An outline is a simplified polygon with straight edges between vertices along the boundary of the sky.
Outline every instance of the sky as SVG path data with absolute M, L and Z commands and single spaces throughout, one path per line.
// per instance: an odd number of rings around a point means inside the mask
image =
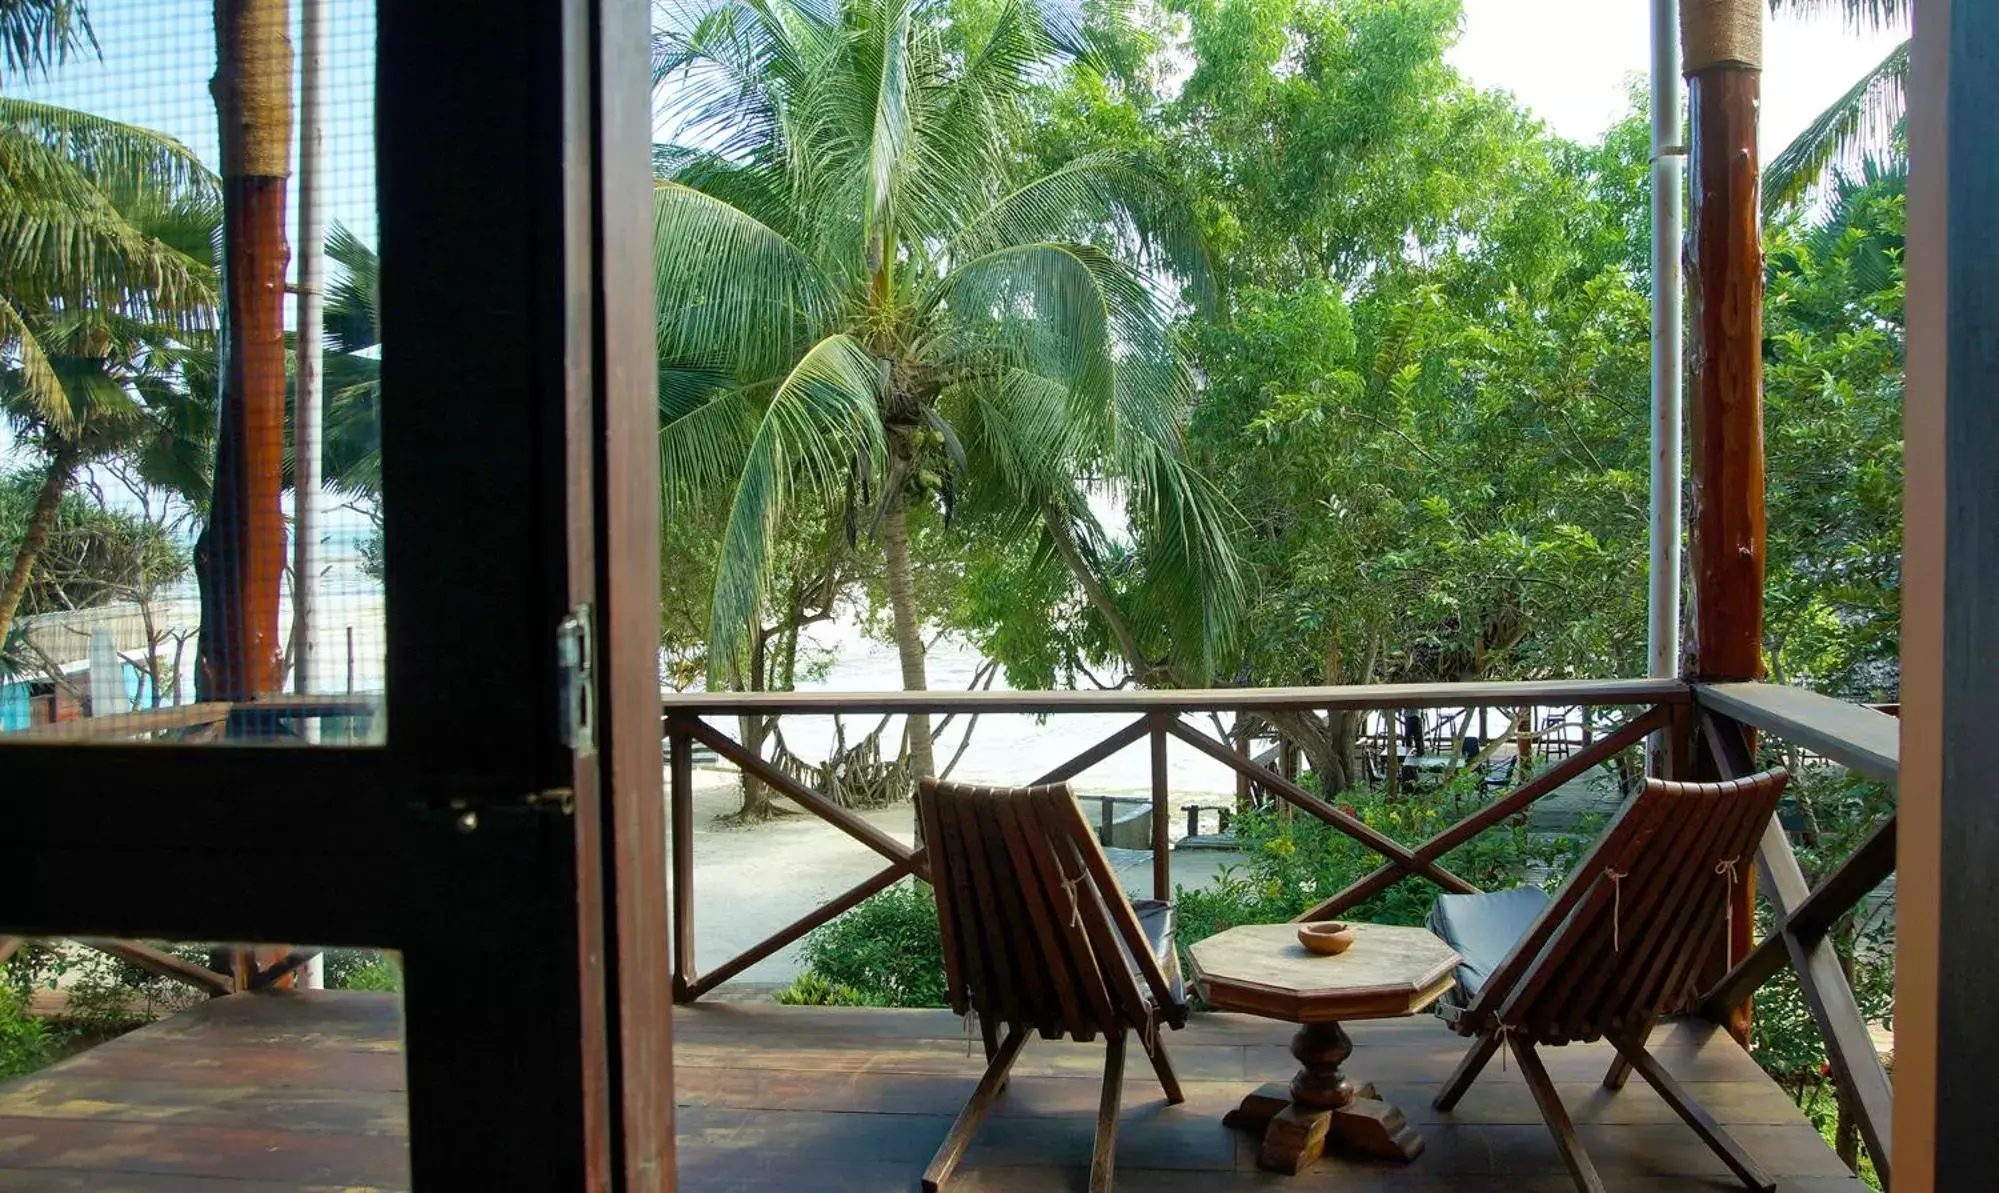
M 1647 0 L 1464 0 L 1464 31 L 1449 60 L 1475 85 L 1508 91 L 1560 136 L 1591 141 L 1627 112 L 1630 90 L 1649 69 L 1649 5 Z M 86 57 L 61 66 L 49 79 L 10 83 L 12 94 L 78 108 L 168 132 L 213 164 L 217 156 L 214 108 L 207 89 L 214 62 L 213 0 L 92 0 L 90 9 L 103 60 Z M 328 221 L 345 223 L 370 244 L 374 243 L 373 60 L 373 0 L 330 0 L 326 145 Z M 1767 36 L 1762 139 L 1765 157 L 1773 155 L 1826 106 L 1885 55 L 1901 34 L 1859 35 L 1832 18 L 1771 20 Z M 12 445 L 0 427 L 0 463 Z
M 1630 86 L 1644 83 L 1650 68 L 1650 4 L 1645 0 L 1464 0 L 1464 33 L 1448 60 L 1476 86 L 1507 91 L 1560 135 L 1578 141 L 1593 140 L 1627 112 Z M 1831 17 L 1772 17 L 1766 28 L 1761 137 L 1762 156 L 1772 157 L 1823 110 L 1883 59 L 1907 31 L 1884 35 L 1858 34 Z

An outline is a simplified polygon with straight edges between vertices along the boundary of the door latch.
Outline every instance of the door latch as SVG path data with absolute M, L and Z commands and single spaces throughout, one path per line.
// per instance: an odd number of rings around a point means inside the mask
M 561 741 L 571 750 L 579 753 L 594 749 L 594 732 L 596 720 L 594 614 L 589 603 L 579 603 L 557 626 L 557 646 Z

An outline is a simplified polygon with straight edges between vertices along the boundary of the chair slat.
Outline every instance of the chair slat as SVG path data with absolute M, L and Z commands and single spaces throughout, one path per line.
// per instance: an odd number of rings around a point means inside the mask
M 1696 855 L 1717 828 L 1703 810 L 1689 807 L 1687 799 L 1654 800 L 1656 832 L 1634 851 L 1605 871 L 1624 874 L 1610 918 L 1592 939 L 1595 964 L 1573 971 L 1568 995 L 1550 1017 L 1544 1040 L 1593 1039 L 1601 1034 L 1602 1007 L 1606 990 L 1631 977 L 1656 947 L 1652 927 L 1661 910 L 1675 907 L 1694 881 L 1684 866 L 1659 865 L 1658 859 Z
M 933 898 L 938 910 L 941 946 L 946 976 L 947 1000 L 955 1014 L 962 1016 L 969 1011 L 968 991 L 969 978 L 961 956 L 955 891 L 946 872 L 950 868 L 944 853 L 944 837 L 937 805 L 941 797 L 928 783 L 920 786 L 916 796 L 917 815 L 930 856 Z
M 983 1018 L 993 1014 L 992 981 L 984 961 L 986 928 L 977 919 L 977 898 L 964 857 L 967 847 L 960 818 L 959 798 L 951 788 L 940 786 L 936 790 L 936 804 L 941 833 L 941 847 L 931 861 L 933 880 L 938 886 L 948 885 L 952 894 L 951 903 L 956 915 L 958 947 L 971 1007 Z
M 1106 899 L 1108 915 L 1155 999 L 1154 1005 L 1165 1010 L 1176 1006 L 1176 991 L 1165 970 L 1155 956 L 1134 908 L 1126 897 Z M 1107 857 L 1076 802 L 1064 792 L 1061 798 L 1046 800 L 1048 814 L 1074 844 L 1100 890 L 1113 893 L 1122 891 Z
M 1056 909 L 1049 901 L 1021 817 L 1021 799 L 996 800 L 994 810 L 1022 885 L 1023 901 L 1041 961 L 1054 994 L 1060 1032 L 1082 1038 L 1084 1020 L 1071 964 L 1055 921 Z M 1039 1025 L 1045 1037 L 1059 1034 L 1047 1025 Z

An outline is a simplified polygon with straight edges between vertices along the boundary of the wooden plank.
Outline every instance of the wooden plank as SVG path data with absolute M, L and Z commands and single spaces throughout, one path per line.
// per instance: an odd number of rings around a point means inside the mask
M 1617 731 L 1534 778 L 1505 797 L 1469 815 L 1415 848 L 1414 855 L 1426 861 L 1436 860 L 1499 821 L 1513 815 L 1644 738 L 1667 723 L 1667 711 L 1657 707 L 1627 723 Z M 1408 873 L 1395 863 L 1386 863 L 1340 892 L 1294 917 L 1294 922 L 1336 918 L 1340 913 L 1397 883 Z
M 267 967 L 258 969 L 252 976 L 249 985 L 252 990 L 265 990 L 271 988 L 319 955 L 322 950 L 314 949 L 293 949 Z
M 227 719 L 233 707 L 229 702 L 208 702 L 48 723 L 10 732 L 3 737 L 8 744 L 63 743 L 131 737 L 143 733 L 168 731 L 216 723 Z
M 1168 727 L 1174 719 L 1172 714 L 1155 712 L 1149 715 L 1150 729 L 1150 768 L 1152 820 L 1152 860 L 1153 898 L 1164 901 L 1172 898 L 1171 855 L 1169 833 L 1171 813 L 1168 762 Z
M 1728 973 L 1720 983 L 1703 996 L 1703 1013 L 1713 1016 L 1723 1008 L 1736 1006 L 1751 995 L 1788 962 L 1788 947 L 1782 937 L 1787 930 L 1807 942 L 1816 941 L 1863 898 L 1895 872 L 1896 817 L 1891 815 L 1818 887 L 1805 897 L 1788 919 L 1779 919 L 1778 928 Z
M 1895 784 L 1899 770 L 1900 723 L 1897 718 L 1879 711 L 1795 687 L 1756 683 L 1695 684 L 1693 697 L 1699 707 L 1717 712 L 1833 760 L 1872 780 Z
M 691 1002 L 817 928 L 831 921 L 911 873 L 911 861 L 892 864 L 845 892 L 780 929 L 711 971 L 690 979 L 679 1001 Z
M 1582 707 L 1689 703 L 1689 687 L 1674 678 L 1356 685 L 1321 687 L 1190 689 L 1128 689 L 1108 691 L 758 692 L 694 692 L 663 695 L 662 712 L 713 715 L 948 712 L 988 713 L 1159 712 L 1177 714 L 1235 710 L 1366 710 L 1555 704 Z
M 136 966 L 149 973 L 183 982 L 214 996 L 233 994 L 237 988 L 231 978 L 136 941 L 100 939 L 80 939 L 80 943 Z
M 670 721 L 670 828 L 672 859 L 672 981 L 675 1002 L 692 1001 L 690 990 L 698 976 L 695 951 L 695 904 L 694 891 L 692 741 L 682 717 Z
M 937 1193 L 961 1161 L 981 1123 L 1005 1087 L 1008 1074 L 1030 1034 L 1025 1027 L 1015 1027 L 1008 1032 L 972 1094 L 953 1123 L 943 1142 L 921 1176 L 925 1193 Z
M 1798 975 L 1801 990 L 1819 1028 L 1835 1078 L 1845 1089 L 1855 1110 L 1864 1142 L 1886 1184 L 1892 1173 L 1892 1087 L 1831 940 L 1823 936 L 1808 942 L 1789 931 L 1780 934 Z M 1766 828 L 1756 860 L 1774 911 L 1786 921 L 1803 906 L 1811 894 L 1787 835 L 1773 818 Z
M 1447 890 L 1459 893 L 1479 893 L 1476 887 L 1432 861 L 1419 858 L 1408 848 L 1310 794 L 1290 780 L 1253 763 L 1243 763 L 1228 747 L 1215 742 L 1205 734 L 1174 721 L 1168 731 L 1229 767 L 1255 771 L 1253 778 L 1267 790 L 1324 821 L 1411 872 L 1430 879 Z
M 1102 762 L 1146 735 L 1149 728 L 1149 720 L 1140 718 L 1045 774 L 1032 781 L 1031 786 L 1040 786 L 1066 782 Z
M 914 851 L 870 823 L 807 787 L 697 718 L 691 718 L 683 722 L 688 732 L 718 753 L 777 789 L 784 795 L 890 861 L 909 862 L 914 858 Z M 913 867 L 920 875 L 925 871 L 919 862 Z

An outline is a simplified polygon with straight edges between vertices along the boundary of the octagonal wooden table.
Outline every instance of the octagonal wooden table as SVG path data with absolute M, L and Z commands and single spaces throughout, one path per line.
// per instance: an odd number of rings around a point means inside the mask
M 1210 1008 L 1250 1013 L 1300 1024 L 1290 1049 L 1302 1067 L 1289 1084 L 1264 1084 L 1224 1119 L 1227 1126 L 1262 1133 L 1261 1168 L 1295 1175 L 1319 1158 L 1330 1143 L 1345 1151 L 1375 1158 L 1412 1160 L 1424 1145 L 1399 1109 L 1379 1100 L 1371 1086 L 1355 1086 L 1340 1069 L 1353 1050 L 1341 1021 L 1407 1016 L 1427 1008 L 1450 987 L 1459 956 L 1425 929 L 1355 923 L 1357 938 L 1349 950 L 1337 956 L 1316 956 L 1297 943 L 1295 923 L 1240 926 L 1200 941 L 1188 949 L 1197 988 Z

